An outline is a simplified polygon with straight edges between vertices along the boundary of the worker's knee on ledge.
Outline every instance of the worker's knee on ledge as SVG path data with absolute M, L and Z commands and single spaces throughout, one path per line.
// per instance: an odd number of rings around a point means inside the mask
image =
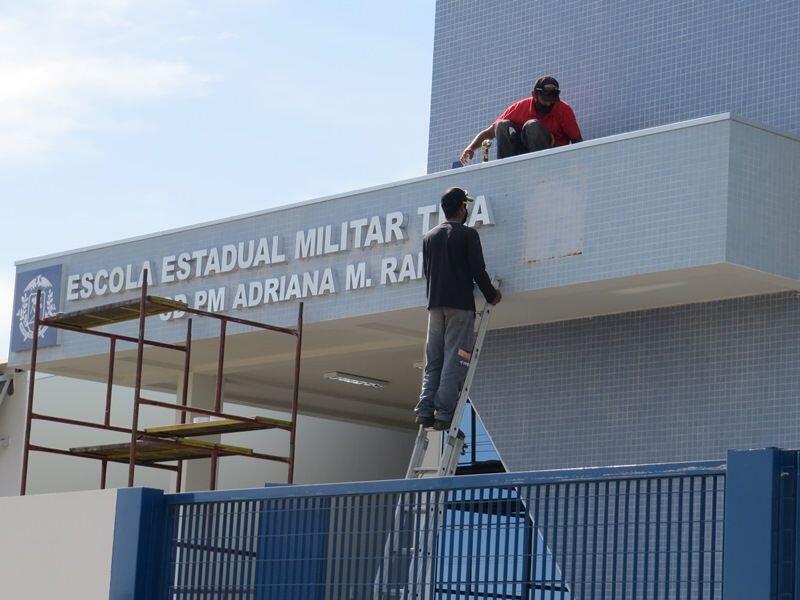
M 509 120 L 499 120 L 496 125 L 496 135 L 500 134 L 501 135 L 508 135 L 509 132 L 515 128 L 513 122 Z
M 523 137 L 529 150 L 538 150 L 552 147 L 554 139 L 551 133 L 542 122 L 536 119 L 531 119 L 526 122 L 523 127 L 522 132 Z
M 537 119 L 529 119 L 523 126 L 523 132 L 527 133 L 535 131 L 547 131 L 547 130 L 543 123 Z

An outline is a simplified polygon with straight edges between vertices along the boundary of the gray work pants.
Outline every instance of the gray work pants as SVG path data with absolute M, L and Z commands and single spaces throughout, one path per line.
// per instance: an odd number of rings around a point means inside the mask
M 448 423 L 452 420 L 460 391 L 465 379 L 473 347 L 475 313 L 473 311 L 450 308 L 431 308 L 429 312 L 426 348 L 426 360 L 421 395 L 415 410 L 418 416 L 432 416 Z
M 542 123 L 534 118 L 525 123 L 521 132 L 510 120 L 501 120 L 496 124 L 497 155 L 499 159 L 544 149 L 551 147 L 553 142 L 553 136 Z

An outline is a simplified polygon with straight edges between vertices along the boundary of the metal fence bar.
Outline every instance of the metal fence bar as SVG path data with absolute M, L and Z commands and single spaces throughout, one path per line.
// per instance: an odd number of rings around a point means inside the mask
M 187 530 L 186 540 L 189 544 L 184 544 L 181 550 L 181 561 L 183 564 L 179 565 L 183 573 L 179 589 L 179 598 L 186 598 L 186 591 L 190 586 L 193 580 L 193 567 L 192 556 L 195 550 L 194 537 L 195 522 L 194 513 L 201 508 L 199 505 L 189 505 L 183 513 Z
M 590 597 L 596 598 L 597 569 L 598 555 L 597 547 L 598 543 L 598 534 L 600 523 L 599 509 L 600 503 L 600 482 L 594 482 L 594 499 L 592 517 L 592 524 L 593 528 L 592 535 L 591 564 L 590 587 Z
M 662 486 L 664 482 L 660 479 L 655 479 L 655 517 L 653 543 L 655 547 L 655 552 L 653 560 L 653 583 L 652 587 L 653 593 L 653 600 L 657 600 L 660 596 L 661 573 L 663 564 L 663 560 L 662 543 L 663 539 L 664 491 Z
M 314 547 L 309 542 L 308 536 L 313 535 L 308 529 L 314 528 L 314 521 L 315 513 L 312 504 L 308 501 L 311 499 L 302 499 L 300 502 L 310 508 L 301 511 L 301 525 L 300 529 L 302 538 L 301 551 L 294 571 L 297 575 L 299 582 L 294 587 L 293 600 L 303 600 L 303 587 L 302 582 L 309 581 L 314 581 L 311 577 L 311 566 L 314 560 Z M 312 587 L 316 584 L 313 582 Z
M 369 596 L 369 600 L 378 600 L 380 597 L 380 570 L 382 566 L 380 553 L 382 553 L 385 543 L 385 539 L 381 534 L 386 528 L 380 524 L 386 522 L 386 515 L 387 511 L 384 502 L 384 496 L 379 494 L 373 495 L 374 507 L 370 513 L 372 530 L 371 541 L 371 552 L 370 550 L 371 561 L 374 566 L 374 570 L 370 570 L 370 574 L 374 574 L 375 578 L 372 586 L 368 586 Z
M 490 552 L 494 554 L 493 571 L 489 578 L 493 583 L 493 591 L 495 595 L 503 591 L 498 589 L 499 575 L 501 567 L 500 560 L 501 530 L 502 514 L 502 499 L 504 495 L 508 490 L 500 488 L 491 491 L 493 498 L 496 498 L 498 517 L 495 526 L 493 548 Z
M 631 562 L 631 593 L 632 597 L 636 598 L 638 593 L 638 589 L 641 584 L 641 579 L 639 571 L 641 566 L 639 557 L 640 547 L 641 507 L 641 498 L 640 481 L 636 480 L 629 482 L 633 489 L 631 501 L 632 507 L 631 519 L 632 535 Z
M 511 551 L 511 538 L 513 535 L 514 541 L 514 550 L 518 552 L 519 546 L 519 527 L 513 527 L 505 536 L 505 545 L 503 556 L 505 559 L 503 562 L 503 594 L 511 593 L 516 595 L 517 570 L 517 562 L 514 555 Z M 506 513 L 510 522 L 512 516 L 516 520 L 518 512 L 519 495 L 515 489 L 513 495 L 510 490 L 506 498 Z M 511 581 L 509 581 L 509 569 L 511 569 Z M 509 591 L 509 584 L 511 588 Z
M 427 537 L 427 532 L 431 525 L 431 515 L 430 492 L 418 492 L 412 496 L 413 500 L 409 502 L 411 513 L 407 521 L 408 527 L 409 544 L 411 545 L 410 558 L 411 563 L 406 574 L 408 580 L 403 583 L 406 591 L 406 597 L 416 600 L 424 597 L 424 566 L 426 562 L 423 558 L 428 550 L 426 545 Z
M 209 545 L 214 548 L 221 548 L 222 546 L 219 537 L 220 518 L 218 518 L 219 514 L 223 508 L 223 505 L 208 505 L 209 513 L 211 520 L 211 524 L 208 537 Z M 203 586 L 208 589 L 216 585 L 219 562 L 218 558 L 221 552 L 217 552 L 209 553 L 208 564 L 203 577 Z
M 340 497 L 337 503 L 337 509 L 334 523 L 338 526 L 337 528 L 343 533 L 338 533 L 339 545 L 339 549 L 334 558 L 334 564 L 338 569 L 338 584 L 336 588 L 335 600 L 345 600 L 345 596 L 343 583 L 344 579 L 344 567 L 345 543 L 346 539 L 345 517 L 343 506 L 349 497 Z
M 446 514 L 446 531 L 448 535 L 443 537 L 441 548 L 440 559 L 442 566 L 442 573 L 436 583 L 439 593 L 436 600 L 452 600 L 459 597 L 457 591 L 461 587 L 464 576 L 465 538 L 464 534 L 466 509 L 465 496 L 466 490 L 455 490 L 447 492 L 448 504 L 448 510 Z M 450 582 L 447 586 L 441 582 Z
M 665 584 L 664 588 L 665 598 L 669 598 L 671 594 L 671 587 L 668 582 L 670 581 L 670 571 L 672 559 L 671 548 L 673 522 L 672 517 L 673 513 L 672 509 L 673 501 L 673 482 L 671 478 L 667 482 L 667 514 L 666 537 L 666 550 Z
M 609 591 L 611 567 L 612 562 L 611 551 L 611 540 L 614 530 L 614 526 L 612 520 L 614 505 L 612 501 L 612 493 L 614 489 L 612 482 L 606 481 L 602 483 L 604 491 L 602 518 L 602 536 L 600 568 L 597 585 L 599 589 L 599 600 L 606 600 Z M 615 492 L 613 496 L 616 497 Z
M 705 550 L 706 521 L 702 521 L 700 524 L 699 548 L 700 558 L 698 566 L 698 591 L 699 597 L 703 597 L 703 587 L 705 580 L 705 563 L 706 559 Z M 706 478 L 700 478 L 700 514 L 705 516 L 706 510 Z
M 687 487 L 685 500 L 688 513 L 686 523 L 687 532 L 686 537 L 686 549 L 685 553 L 686 567 L 686 574 L 685 578 L 686 586 L 686 600 L 693 600 L 692 591 L 692 576 L 693 566 L 692 562 L 694 535 L 694 479 L 690 479 L 686 481 Z
M 358 505 L 363 499 L 362 495 L 350 498 L 350 508 L 348 515 L 350 519 L 349 530 L 348 549 L 347 556 L 349 556 L 350 560 L 345 561 L 346 571 L 346 576 L 345 583 L 346 593 L 349 598 L 358 597 L 353 595 L 354 590 L 357 588 L 356 583 L 357 571 L 360 548 L 359 538 L 360 530 L 360 517 Z
M 717 515 L 718 493 L 718 478 L 712 478 L 712 515 L 711 538 L 715 543 L 717 537 Z M 710 597 L 715 599 L 716 583 L 716 557 L 712 555 L 710 563 L 711 565 L 710 578 Z
M 525 502 L 524 507 L 526 514 L 524 520 L 523 555 L 521 574 L 521 586 L 520 588 L 522 600 L 530 600 L 532 591 L 532 582 L 534 578 L 534 567 L 536 559 L 536 548 L 535 544 L 538 540 L 538 535 L 534 528 L 539 523 L 535 516 L 535 509 L 536 503 L 532 504 L 531 495 L 531 486 L 525 486 Z M 534 509 L 530 509 L 533 505 Z

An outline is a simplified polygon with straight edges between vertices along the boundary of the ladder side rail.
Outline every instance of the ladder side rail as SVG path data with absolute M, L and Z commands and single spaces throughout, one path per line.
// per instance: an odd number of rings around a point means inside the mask
M 408 573 L 405 589 L 414 598 L 428 598 L 431 589 L 435 589 L 435 567 L 436 557 L 433 549 L 439 524 L 444 522 L 446 493 L 434 502 L 425 502 L 423 507 L 406 512 L 401 498 L 394 512 L 393 531 L 398 531 L 407 523 L 416 530 L 422 526 L 425 539 L 421 546 L 413 549 L 417 560 L 424 558 L 425 564 L 422 571 L 426 574 L 420 586 L 413 580 L 415 559 L 408 566 Z M 437 476 L 449 476 L 455 474 L 461 449 L 464 445 L 464 435 L 460 429 L 460 424 L 480 357 L 483 344 L 494 306 L 487 302 L 477 318 L 475 337 L 466 376 L 460 392 L 453 418 L 436 472 Z M 390 532 L 384 550 L 384 558 L 374 579 L 373 590 L 377 597 L 381 589 L 388 591 L 389 576 L 393 565 L 393 558 L 402 556 L 398 538 Z M 429 443 L 427 430 L 420 425 L 405 479 L 422 478 L 428 470 L 421 468 Z M 492 283 L 499 290 L 499 280 L 494 279 Z M 423 551 L 425 556 L 418 556 Z M 437 524 L 431 528 L 432 522 Z
M 461 421 L 469 396 L 470 388 L 476 372 L 484 341 L 494 306 L 487 302 L 479 315 L 479 321 L 468 368 L 451 425 L 439 464 L 438 476 L 451 476 L 455 474 L 461 450 L 464 445 L 464 435 L 460 428 Z M 421 600 L 432 600 L 435 593 L 435 585 L 436 553 L 432 550 L 436 543 L 439 523 L 444 523 L 445 515 L 445 493 L 438 501 L 429 506 L 423 518 L 426 535 L 426 541 L 424 546 L 426 550 L 426 563 L 424 571 L 427 575 L 421 593 L 417 598 Z M 495 286 L 499 288 L 499 281 L 494 281 Z M 436 527 L 431 527 L 431 522 L 435 523 Z
M 415 469 L 419 467 L 422 463 L 429 444 L 426 430 L 420 425 L 409 465 L 406 472 L 405 479 L 411 479 L 415 477 Z
M 448 441 L 444 449 L 439 471 L 439 476 L 448 476 L 454 473 L 460 451 L 463 446 L 463 438 L 459 436 L 461 420 L 468 400 L 471 387 L 478 365 L 482 350 L 482 346 L 486 335 L 494 306 L 487 302 L 480 315 L 480 319 L 467 373 L 460 394 L 448 434 Z
M 467 373 L 460 393 L 457 405 L 440 462 L 438 476 L 451 476 L 455 474 L 461 450 L 464 445 L 464 435 L 460 428 L 461 421 L 469 396 L 470 388 L 476 372 L 481 354 L 483 344 L 488 328 L 494 305 L 487 302 L 480 315 Z M 443 523 L 445 516 L 445 494 L 442 498 L 428 514 L 426 519 L 429 524 L 432 518 L 437 523 Z M 432 600 L 431 594 L 435 595 L 435 576 L 432 580 L 427 581 L 419 600 Z M 436 563 L 436 554 L 429 551 L 426 557 L 427 564 L 426 572 L 430 575 L 435 573 Z M 435 544 L 437 532 L 432 529 L 428 529 L 426 546 L 429 550 Z M 499 288 L 499 281 L 495 280 L 493 284 Z

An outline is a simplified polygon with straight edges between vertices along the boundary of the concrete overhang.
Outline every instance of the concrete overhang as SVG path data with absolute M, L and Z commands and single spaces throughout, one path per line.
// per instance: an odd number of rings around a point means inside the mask
M 465 186 L 489 208 L 480 229 L 489 270 L 502 278 L 504 300 L 495 314 L 494 329 L 798 289 L 799 224 L 800 140 L 724 114 L 436 174 L 259 213 L 18 262 L 18 290 L 39 269 L 61 265 L 62 276 L 54 294 L 63 310 L 74 310 L 136 296 L 137 290 L 67 300 L 70 277 L 131 265 L 134 276 L 146 259 L 156 273 L 152 294 L 171 296 L 183 293 L 191 300 L 207 289 L 225 289 L 225 312 L 281 325 L 292 325 L 297 309 L 297 300 L 230 308 L 237 289 L 295 274 L 331 271 L 336 291 L 307 298 L 301 406 L 305 413 L 404 427 L 418 391 L 425 330 L 424 287 L 416 268 L 426 210 L 449 185 Z M 293 340 L 234 327 L 228 334 L 225 391 L 228 400 L 275 408 L 288 407 Z M 254 269 L 240 268 L 174 283 L 162 281 L 163 257 L 261 239 L 276 242 L 287 260 Z M 40 369 L 101 381 L 105 377 L 107 343 L 63 331 L 56 345 L 40 349 Z M 370 226 L 374 217 L 383 225 L 382 239 L 370 246 L 334 252 L 303 258 L 294 257 L 297 232 L 333 230 L 366 219 Z M 145 388 L 175 391 L 183 358 L 176 353 L 151 348 L 146 355 Z M 191 370 L 212 375 L 216 372 L 217 324 L 197 321 Z M 185 319 L 153 320 L 148 321 L 148 337 L 180 343 L 185 333 Z M 323 379 L 327 371 L 341 371 L 388 381 L 386 388 L 376 390 Z M 114 380 L 123 386 L 133 383 L 134 350 L 121 349 Z M 362 263 L 373 285 L 346 290 L 346 270 Z M 397 258 L 396 278 L 403 278 L 403 258 L 407 257 L 404 281 L 381 281 L 382 261 Z M 402 213 L 402 239 L 385 239 L 389 213 Z M 25 367 L 29 351 L 12 352 L 9 364 Z M 134 334 L 133 324 L 122 324 L 114 330 Z

